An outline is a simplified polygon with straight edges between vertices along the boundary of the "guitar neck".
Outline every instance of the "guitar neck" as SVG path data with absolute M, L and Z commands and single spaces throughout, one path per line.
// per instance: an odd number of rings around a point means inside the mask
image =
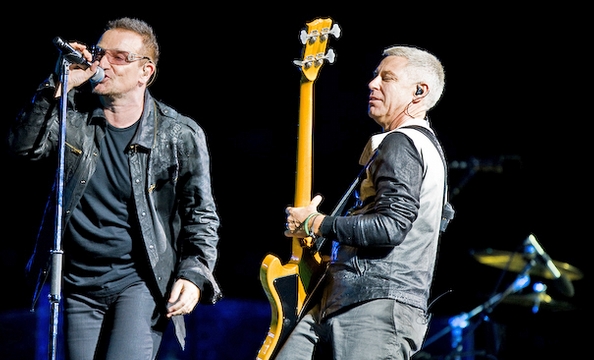
M 333 50 L 327 48 L 330 36 L 340 37 L 340 28 L 329 18 L 319 18 L 307 23 L 307 31 L 302 29 L 300 37 L 302 42 L 305 46 L 302 60 L 294 62 L 301 67 L 302 72 L 300 94 L 300 103 L 297 160 L 296 187 L 294 205 L 298 207 L 306 206 L 311 199 L 312 189 L 312 158 L 313 148 L 312 144 L 313 120 L 313 85 L 324 62 L 333 62 L 335 55 Z
M 300 238 L 293 236 L 291 258 L 284 266 L 278 257 L 268 254 L 262 263 L 260 271 L 260 279 L 267 297 L 271 304 L 271 320 L 269 330 L 257 356 L 257 360 L 269 360 L 274 356 L 300 317 L 310 295 L 321 280 L 324 274 L 321 255 L 316 251 L 311 251 L 311 244 L 301 242 Z M 324 61 L 334 62 L 334 52 L 326 49 L 330 34 L 338 38 L 341 29 L 328 18 L 324 19 L 319 18 L 307 24 L 307 30 L 302 30 L 300 34 L 301 41 L 305 46 L 302 59 L 293 62 L 302 68 L 297 153 L 297 164 L 294 206 L 301 207 L 306 206 L 311 200 L 312 189 L 313 129 L 313 84 Z
M 312 187 L 312 169 L 313 147 L 312 137 L 313 131 L 313 82 L 304 78 L 301 82 L 300 95 L 299 127 L 298 132 L 297 157 L 296 184 L 294 204 L 298 207 L 305 206 L 311 201 Z

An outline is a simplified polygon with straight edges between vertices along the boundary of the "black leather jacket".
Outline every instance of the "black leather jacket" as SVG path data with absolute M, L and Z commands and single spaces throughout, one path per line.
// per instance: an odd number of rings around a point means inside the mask
M 363 200 L 362 206 L 352 209 L 349 216 L 327 216 L 321 224 L 320 232 L 324 238 L 333 239 L 331 257 L 328 269 L 321 310 L 323 318 L 354 304 L 380 298 L 390 298 L 415 307 L 426 313 L 437 255 L 441 215 L 444 202 L 445 168 L 437 149 L 426 135 L 415 129 L 397 129 L 391 132 L 377 135 L 374 140 L 377 144 L 371 146 L 363 165 L 377 146 L 378 152 L 367 170 L 367 177 L 362 181 L 359 189 Z M 410 120 L 402 126 L 413 125 L 428 126 L 424 120 Z
M 172 283 L 179 278 L 189 279 L 201 289 L 201 302 L 214 303 L 221 298 L 222 294 L 213 273 L 217 257 L 219 218 L 211 189 L 210 156 L 204 131 L 196 122 L 153 98 L 147 90 L 144 111 L 128 152 L 136 214 L 145 248 L 159 292 L 166 300 Z M 67 223 L 72 210 L 79 201 L 89 178 L 93 175 L 98 157 L 100 141 L 105 134 L 106 120 L 95 96 L 83 88 L 69 91 L 64 161 L 63 224 Z M 9 134 L 9 147 L 15 155 L 35 160 L 56 156 L 59 147 L 60 131 L 59 101 L 54 98 L 56 77 L 52 75 L 40 85 L 32 101 L 19 115 Z M 50 250 L 54 244 L 55 204 L 49 203 L 33 255 L 28 265 L 34 290 L 33 309 L 41 286 L 49 272 Z M 177 329 L 180 324 L 182 317 L 173 317 Z

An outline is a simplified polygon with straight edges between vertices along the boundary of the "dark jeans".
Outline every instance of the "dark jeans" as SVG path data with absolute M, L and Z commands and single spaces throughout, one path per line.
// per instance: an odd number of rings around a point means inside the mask
M 323 359 L 346 360 L 377 359 L 408 359 L 421 348 L 428 326 L 428 318 L 423 311 L 390 299 L 377 299 L 351 307 L 347 310 L 320 321 L 318 304 L 301 319 L 280 350 L 275 360 L 300 360 Z
M 64 323 L 66 358 L 70 360 L 150 360 L 155 358 L 162 340 L 164 329 L 154 329 L 153 324 L 153 319 L 157 311 L 157 305 L 147 286 L 144 282 L 138 282 L 128 287 L 119 294 L 111 297 L 95 298 L 79 294 L 67 294 L 64 299 Z

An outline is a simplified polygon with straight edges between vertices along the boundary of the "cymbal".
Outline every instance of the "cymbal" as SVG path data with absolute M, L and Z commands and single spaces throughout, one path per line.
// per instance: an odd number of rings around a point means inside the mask
M 506 269 L 515 272 L 522 272 L 528 263 L 528 261 L 522 253 L 516 253 L 499 250 L 487 249 L 487 250 L 476 252 L 473 255 L 480 263 L 502 269 Z M 570 264 L 553 260 L 553 264 L 558 268 L 562 275 L 564 275 L 570 280 L 577 280 L 583 278 L 583 273 L 578 269 Z M 538 261 L 529 269 L 529 274 L 540 276 L 544 278 L 553 279 L 553 275 L 547 267 Z
M 575 308 L 572 304 L 568 302 L 555 300 L 550 296 L 544 292 L 536 293 L 537 292 L 533 293 L 521 295 L 517 294 L 512 294 L 502 299 L 502 303 L 514 304 L 528 307 L 532 307 L 538 304 L 539 308 L 543 309 L 554 310 L 571 310 Z

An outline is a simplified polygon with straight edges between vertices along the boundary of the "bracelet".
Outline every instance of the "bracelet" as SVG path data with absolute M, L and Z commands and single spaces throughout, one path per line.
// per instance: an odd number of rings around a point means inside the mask
M 315 237 L 315 234 L 310 229 L 309 223 L 311 219 L 311 224 L 312 224 L 311 228 L 313 231 L 313 225 L 314 221 L 317 216 L 318 216 L 322 214 L 318 212 L 314 212 L 307 216 L 308 217 L 304 220 L 303 225 L 305 232 L 308 237 Z
M 315 219 L 320 215 L 319 213 L 312 217 L 311 222 L 311 226 L 309 230 L 310 235 L 308 235 L 314 239 L 314 240 L 318 237 L 315 234 L 314 229 L 314 225 Z

